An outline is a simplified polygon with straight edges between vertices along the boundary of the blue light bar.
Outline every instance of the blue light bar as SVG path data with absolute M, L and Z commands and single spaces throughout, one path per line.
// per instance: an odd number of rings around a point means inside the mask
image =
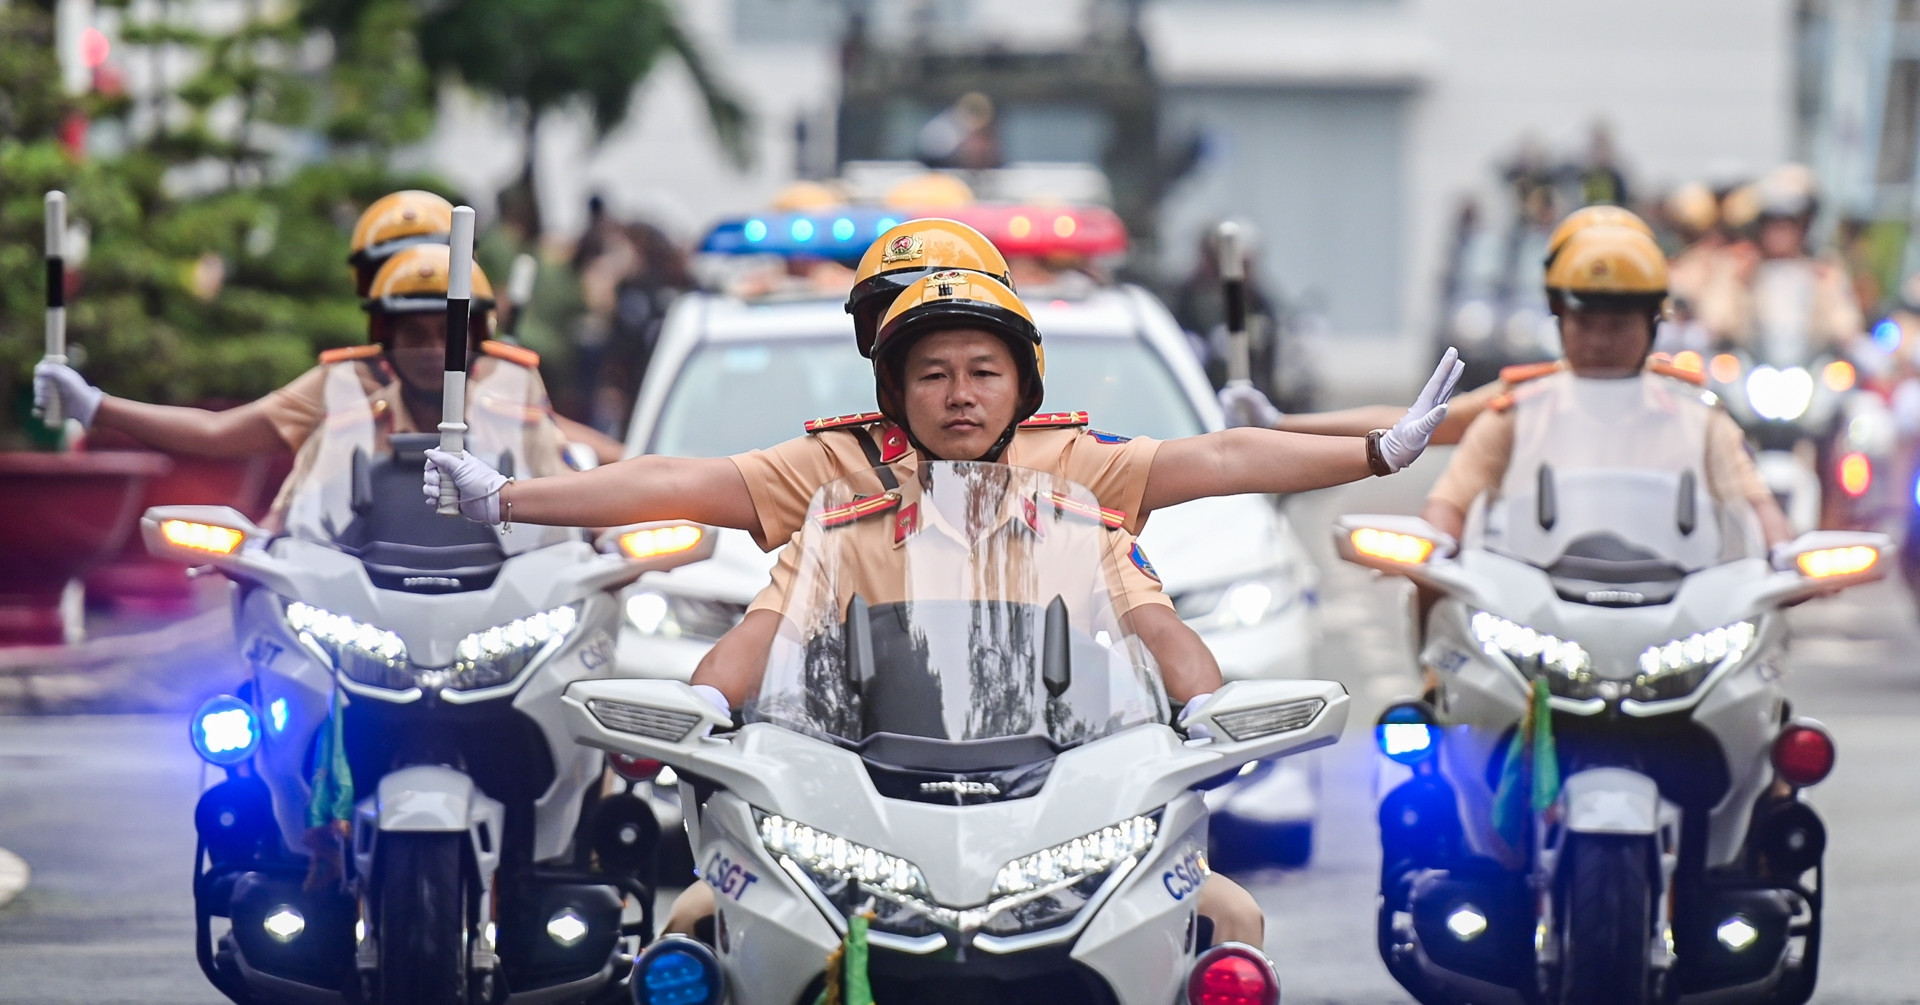
M 900 222 L 897 215 L 873 207 L 842 207 L 815 212 L 771 213 L 723 222 L 709 232 L 699 248 L 702 253 L 730 255 L 766 254 L 787 257 L 807 256 L 855 264 L 875 238 Z
M 1376 728 L 1376 740 L 1383 754 L 1400 764 L 1413 765 L 1433 755 L 1437 751 L 1438 731 L 1427 709 L 1420 704 L 1406 703 L 1391 707 L 1383 713 Z

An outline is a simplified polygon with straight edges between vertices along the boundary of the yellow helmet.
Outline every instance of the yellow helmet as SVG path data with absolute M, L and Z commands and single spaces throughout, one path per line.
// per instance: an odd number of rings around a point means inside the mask
M 875 334 L 884 313 L 904 289 L 923 277 L 939 271 L 959 269 L 989 275 L 1011 290 L 1013 286 L 1009 265 L 1001 253 L 982 233 L 963 223 L 942 218 L 922 218 L 896 225 L 879 236 L 861 257 L 844 309 L 853 316 L 857 346 L 863 357 L 872 357 Z
M 921 209 L 946 208 L 968 205 L 974 201 L 973 189 L 964 181 L 952 175 L 938 172 L 929 172 L 905 179 L 893 185 L 884 195 L 881 203 L 888 208 Z
M 1544 264 L 1550 269 L 1559 253 L 1573 235 L 1589 227 L 1600 226 L 1624 227 L 1638 231 L 1651 240 L 1654 236 L 1653 230 L 1642 218 L 1628 210 L 1614 205 L 1591 205 L 1576 210 L 1566 216 L 1549 235 Z
M 1649 235 L 1626 226 L 1592 226 L 1575 233 L 1566 242 L 1546 273 L 1546 290 L 1557 309 L 1646 309 L 1658 312 L 1668 290 L 1668 269 L 1665 255 Z
M 1682 185 L 1669 194 L 1665 202 L 1666 215 L 1680 228 L 1693 235 L 1703 234 L 1712 229 L 1719 221 L 1719 204 L 1712 191 L 1703 183 L 1693 182 Z
M 444 244 L 422 244 L 402 249 L 388 258 L 374 277 L 363 305 L 370 315 L 370 333 L 376 343 L 385 344 L 390 336 L 390 315 L 445 311 L 450 275 L 450 248 Z M 472 266 L 471 336 L 477 340 L 491 337 L 494 296 L 490 283 L 477 263 Z
M 827 184 L 809 180 L 798 180 L 783 186 L 774 196 L 770 204 L 772 209 L 779 212 L 800 212 L 831 208 L 845 205 L 846 199 Z
M 382 264 L 402 248 L 425 243 L 445 243 L 451 230 L 453 205 L 437 194 L 420 190 L 401 190 L 378 199 L 361 214 L 353 230 L 348 261 L 355 269 L 356 294 L 364 297 Z
M 893 301 L 877 331 L 873 347 L 877 397 L 881 412 L 905 429 L 907 425 L 900 396 L 903 366 L 908 349 L 922 337 L 936 332 L 964 328 L 987 331 L 1006 341 L 1021 376 L 1022 396 L 1012 423 L 992 452 L 996 455 L 1019 424 L 1037 412 L 1043 398 L 1045 365 L 1040 333 L 1021 298 L 999 279 L 974 271 L 951 269 L 932 273 L 912 283 Z

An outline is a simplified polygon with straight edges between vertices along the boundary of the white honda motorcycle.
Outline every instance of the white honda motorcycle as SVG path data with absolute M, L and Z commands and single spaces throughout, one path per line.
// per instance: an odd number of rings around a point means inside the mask
M 1821 933 L 1823 825 L 1800 791 L 1827 776 L 1834 743 L 1817 721 L 1794 717 L 1780 686 L 1787 633 L 1782 607 L 1881 576 L 1890 542 L 1878 534 L 1813 531 L 1769 561 L 1749 509 L 1718 506 L 1688 472 L 1543 468 L 1536 490 L 1477 502 L 1457 557 L 1449 540 L 1417 517 L 1353 516 L 1339 521 L 1335 538 L 1344 559 L 1408 578 L 1435 596 L 1419 657 L 1431 688 L 1425 699 L 1389 707 L 1377 731 L 1389 775 L 1380 811 L 1383 856 L 1378 948 L 1394 977 L 1423 1003 L 1804 1002 L 1814 989 Z
M 632 937 L 650 936 L 653 815 L 639 799 L 603 794 L 603 755 L 575 745 L 561 717 L 560 692 L 572 680 L 609 675 L 618 613 L 611 592 L 645 571 L 704 556 L 700 527 L 629 527 L 603 534 L 598 552 L 581 531 L 525 526 L 499 529 L 437 514 L 420 499 L 423 451 L 439 442 L 434 434 L 389 434 L 371 370 L 350 361 L 328 367 L 325 419 L 303 451 L 278 511 L 285 530 L 270 534 L 228 507 L 176 506 L 148 510 L 142 528 L 152 552 L 214 567 L 235 582 L 235 634 L 252 673 L 236 694 L 212 699 L 191 720 L 193 745 L 226 776 L 203 792 L 194 816 L 200 840 L 194 875 L 197 956 L 207 978 L 233 1002 L 360 1002 L 399 1005 L 585 1001 L 623 994 Z M 469 387 L 469 448 L 506 471 L 545 473 L 560 460 L 533 372 L 483 358 Z M 631 895 L 646 913 L 640 923 L 623 923 L 623 901 Z
M 669 936 L 642 953 L 631 984 L 641 1005 L 789 1005 L 815 1001 L 830 967 L 858 957 L 877 1001 L 1163 1005 L 1180 1000 L 1278 1002 L 1278 980 L 1258 947 L 1209 944 L 1211 925 L 1195 911 L 1207 868 L 1207 812 L 1196 787 L 1233 776 L 1243 764 L 1333 743 L 1343 727 L 1348 699 L 1340 684 L 1321 681 L 1244 681 L 1225 684 L 1188 724 L 1191 741 L 1168 726 L 1168 708 L 1152 658 L 1126 627 L 1110 541 L 1091 492 L 1045 474 L 995 464 L 933 463 L 890 496 L 860 496 L 863 479 L 832 483 L 819 492 L 797 542 L 799 567 L 761 688 L 736 732 L 711 735 L 729 721 L 679 680 L 580 681 L 564 697 L 576 737 L 593 747 L 668 763 L 682 778 L 700 873 L 717 900 L 711 945 Z

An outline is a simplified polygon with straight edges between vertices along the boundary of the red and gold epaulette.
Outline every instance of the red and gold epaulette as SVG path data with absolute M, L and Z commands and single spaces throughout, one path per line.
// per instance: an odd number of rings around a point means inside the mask
M 330 364 L 378 356 L 382 351 L 381 345 L 373 344 L 341 347 L 325 350 L 319 354 L 318 359 L 321 364 Z
M 1514 394 L 1508 392 L 1500 395 L 1491 400 L 1486 407 L 1487 411 L 1498 413 L 1504 412 L 1511 408 L 1515 402 Z
M 1020 428 L 1053 428 L 1087 426 L 1090 420 L 1088 412 L 1083 411 L 1039 413 L 1020 423 Z
M 480 343 L 480 351 L 484 354 L 509 361 L 530 369 L 538 369 L 540 358 L 537 352 L 528 348 L 495 340 L 487 340 Z
M 1501 368 L 1498 379 L 1510 387 L 1553 374 L 1564 368 L 1565 364 L 1561 361 L 1549 361 L 1536 363 L 1511 365 Z
M 1046 492 L 1046 497 L 1060 512 L 1099 523 L 1111 529 L 1119 529 L 1125 525 L 1127 516 L 1125 512 L 1094 505 L 1057 491 Z
M 888 492 L 863 498 L 847 504 L 822 510 L 815 518 L 822 528 L 833 528 L 848 525 L 866 517 L 892 510 L 900 504 L 901 498 L 897 492 Z
M 1705 387 L 1708 383 L 1706 375 L 1700 371 L 1689 369 L 1661 359 L 1650 358 L 1646 366 L 1647 372 L 1680 380 L 1699 387 Z
M 835 429 L 868 424 L 885 419 L 881 412 L 873 412 L 857 413 L 811 420 L 805 423 L 804 431 L 809 434 Z

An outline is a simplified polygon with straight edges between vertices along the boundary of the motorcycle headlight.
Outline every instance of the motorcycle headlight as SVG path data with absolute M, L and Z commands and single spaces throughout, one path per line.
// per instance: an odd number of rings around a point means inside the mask
M 1546 679 L 1551 694 L 1582 700 L 1592 697 L 1599 681 L 1592 672 L 1592 664 L 1588 653 L 1577 643 L 1561 639 L 1485 612 L 1477 612 L 1471 620 L 1471 629 L 1488 655 L 1502 655 L 1509 660 L 1527 677 Z
M 287 622 L 303 642 L 327 656 L 338 670 L 353 680 L 376 687 L 404 691 L 416 686 L 404 643 L 397 634 L 301 602 L 289 602 L 285 609 Z
M 1750 370 L 1746 382 L 1746 390 L 1749 403 L 1756 414 L 1765 419 L 1789 422 L 1799 419 L 1810 406 L 1814 389 L 1813 377 L 1805 368 L 1795 367 L 1779 370 L 1763 364 Z
M 1645 649 L 1639 659 L 1639 674 L 1633 679 L 1629 695 L 1635 700 L 1645 702 L 1664 700 L 1682 697 L 1694 691 L 1712 670 L 1723 663 L 1739 660 L 1758 635 L 1754 623 L 1742 621 Z
M 1008 935 L 1053 926 L 1071 919 L 1097 891 L 1113 870 L 1151 849 L 1157 834 L 1157 820 L 1142 815 L 1005 864 L 997 875 L 987 904 L 958 909 L 935 903 L 921 871 L 910 862 L 784 818 L 755 811 L 763 845 L 788 871 L 808 880 L 842 914 L 874 909 L 877 929 L 903 935 L 922 936 L 943 929 Z
M 563 643 L 578 624 L 578 605 L 568 605 L 536 614 L 467 636 L 456 646 L 456 662 L 444 671 L 425 671 L 439 676 L 433 682 L 457 690 L 476 690 L 506 683 L 514 679 L 533 661 Z
M 716 641 L 745 617 L 746 605 L 728 601 L 655 590 L 642 590 L 628 597 L 624 606 L 628 621 L 643 634 L 708 641 Z
M 1290 607 L 1303 593 L 1296 570 L 1282 568 L 1222 585 L 1186 591 L 1173 597 L 1176 613 L 1197 630 L 1234 629 L 1258 624 Z

